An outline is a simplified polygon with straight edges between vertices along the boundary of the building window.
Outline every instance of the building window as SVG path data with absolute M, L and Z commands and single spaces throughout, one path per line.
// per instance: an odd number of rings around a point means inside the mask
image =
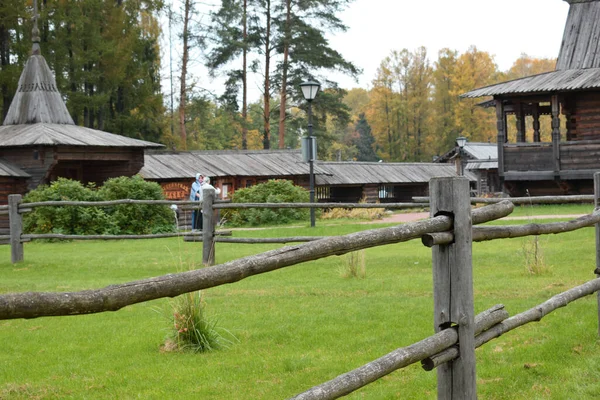
M 251 180 L 246 180 L 245 185 L 246 188 L 248 188 L 252 186 L 253 186 L 253 181 Z
M 222 186 L 222 191 L 221 193 L 222 199 L 228 199 L 231 193 L 232 185 L 231 183 L 223 183 Z
M 394 198 L 394 186 L 390 185 L 379 185 L 379 189 L 378 194 L 379 192 L 378 198 L 381 199 L 389 199 Z
M 317 200 L 326 199 L 330 199 L 330 187 L 328 186 L 318 186 L 320 187 L 316 187 L 316 198 Z

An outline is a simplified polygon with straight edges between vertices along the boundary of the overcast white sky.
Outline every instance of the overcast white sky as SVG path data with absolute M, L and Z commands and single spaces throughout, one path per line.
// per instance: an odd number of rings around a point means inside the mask
M 382 60 L 393 50 L 407 49 L 413 51 L 421 46 L 426 47 L 430 61 L 436 61 L 438 50 L 446 47 L 464 53 L 472 45 L 491 54 L 502 71 L 508 70 L 523 52 L 535 58 L 557 58 L 559 51 L 569 6 L 565 0 L 505 0 L 499 1 L 479 0 L 356 0 L 340 16 L 349 28 L 347 32 L 331 36 L 331 46 L 342 53 L 346 58 L 362 68 L 364 72 L 357 85 L 350 79 L 339 80 L 341 86 L 347 88 L 356 86 L 366 88 L 370 85 Z
M 337 50 L 348 60 L 364 70 L 358 82 L 339 74 L 332 77 L 345 89 L 356 87 L 369 88 L 379 65 L 392 51 L 406 49 L 413 51 L 422 45 L 427 49 L 429 60 L 433 63 L 437 58 L 438 50 L 446 47 L 463 54 L 472 45 L 491 54 L 501 71 L 507 71 L 523 52 L 534 58 L 557 58 L 559 51 L 569 6 L 565 0 L 504 0 L 500 1 L 482 0 L 356 0 L 339 16 L 348 27 L 348 31 L 329 36 L 331 47 Z M 223 91 L 221 80 L 210 81 L 197 62 L 194 74 L 200 86 L 219 94 Z M 260 97 L 259 82 L 254 82 L 250 86 L 249 100 L 254 101 Z M 167 69 L 164 76 L 168 76 L 168 60 L 165 56 L 163 66 Z M 203 2 L 217 4 L 218 0 Z M 163 91 L 168 92 L 168 81 Z M 166 35 L 167 26 L 163 26 Z

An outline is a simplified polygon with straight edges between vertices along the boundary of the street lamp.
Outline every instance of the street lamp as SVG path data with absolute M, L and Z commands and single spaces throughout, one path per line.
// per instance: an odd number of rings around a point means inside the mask
M 457 154 L 459 162 L 459 175 L 462 176 L 464 175 L 463 158 L 463 149 L 467 141 L 467 138 L 461 136 L 456 139 L 456 144 L 458 147 L 458 154 Z
M 314 161 L 316 157 L 316 140 L 313 135 L 312 114 L 312 102 L 315 98 L 320 88 L 320 83 L 313 81 L 308 81 L 300 84 L 303 95 L 309 106 L 308 109 L 308 131 L 307 146 L 309 167 L 310 185 L 310 203 L 314 203 L 315 197 Z M 310 219 L 311 227 L 315 227 L 315 209 L 311 207 L 310 210 Z

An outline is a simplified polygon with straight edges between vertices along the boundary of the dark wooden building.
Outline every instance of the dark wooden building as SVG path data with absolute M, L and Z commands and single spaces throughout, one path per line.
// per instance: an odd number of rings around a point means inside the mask
M 273 179 L 289 179 L 296 185 L 309 189 L 309 163 L 303 162 L 300 150 L 224 150 L 217 151 L 164 152 L 160 151 L 150 151 L 146 153 L 144 166 L 140 172 L 141 176 L 148 180 L 159 182 L 168 198 L 175 200 L 188 199 L 190 187 L 197 172 L 210 177 L 213 185 L 221 189 L 221 199 L 229 199 L 235 190 L 247 187 Z M 453 165 L 426 163 L 379 163 L 357 162 L 329 162 L 317 161 L 314 166 L 316 199 L 321 202 L 357 202 L 363 199 L 369 202 L 389 202 L 412 201 L 412 197 L 427 195 L 429 180 L 434 177 L 457 176 Z
M 36 33 L 38 27 L 34 27 L 32 54 L 29 58 L 20 77 L 17 90 L 0 130 L 0 204 L 7 204 L 7 194 L 23 194 L 41 184 L 47 184 L 61 177 L 102 184 L 108 178 L 122 176 L 132 176 L 138 173 L 144 162 L 144 150 L 150 148 L 161 148 L 163 145 L 121 136 L 98 130 L 86 128 L 75 125 L 56 87 L 55 79 L 44 58 L 40 53 L 39 40 Z M 7 225 L 6 219 L 0 219 L 0 230 L 5 229 Z
M 434 162 L 449 163 L 453 163 L 456 167 L 456 171 L 460 174 L 461 169 L 472 182 L 472 191 L 479 196 L 494 193 L 503 192 L 498 174 L 497 143 L 492 143 L 470 142 L 468 140 L 460 152 L 457 146 L 441 156 L 436 158 Z
M 213 186 L 221 188 L 221 199 L 229 199 L 236 189 L 249 187 L 273 179 L 288 179 L 296 185 L 309 189 L 309 168 L 307 163 L 303 162 L 300 150 L 220 150 L 210 151 L 201 151 L 174 152 L 164 151 L 146 151 L 144 166 L 139 173 L 144 179 L 158 182 L 162 186 L 167 198 L 174 200 L 184 200 L 188 198 L 191 185 L 195 178 L 195 173 L 200 173 L 211 178 Z M 327 173 L 317 166 L 314 170 L 316 176 Z
M 498 173 L 506 191 L 513 196 L 557 194 L 589 194 L 593 192 L 593 175 L 600 167 L 600 0 L 566 0 L 570 5 L 568 15 L 555 71 L 476 89 L 463 95 L 470 98 L 492 96 L 497 118 Z M 507 124 L 508 115 L 514 115 L 515 126 L 514 131 Z M 543 126 L 549 126 L 550 132 L 544 135 Z M 543 124 L 545 118 L 548 122 Z
M 373 162 L 318 162 L 317 165 L 326 173 L 316 176 L 316 196 L 319 201 L 326 202 L 358 202 L 363 200 L 370 203 L 412 202 L 412 196 L 428 196 L 429 182 L 433 177 L 448 177 L 457 175 L 454 166 L 449 164 L 427 163 L 395 163 Z

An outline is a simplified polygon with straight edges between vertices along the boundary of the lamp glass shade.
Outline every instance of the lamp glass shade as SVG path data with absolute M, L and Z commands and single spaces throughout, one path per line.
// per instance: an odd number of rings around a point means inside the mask
M 456 140 L 456 145 L 457 143 L 458 147 L 462 149 L 465 145 L 467 141 L 467 138 L 465 137 L 458 137 Z
M 317 82 L 311 81 L 307 82 L 304 82 L 300 84 L 301 89 L 304 97 L 307 101 L 312 101 L 316 96 L 319 90 L 320 86 L 321 85 Z

